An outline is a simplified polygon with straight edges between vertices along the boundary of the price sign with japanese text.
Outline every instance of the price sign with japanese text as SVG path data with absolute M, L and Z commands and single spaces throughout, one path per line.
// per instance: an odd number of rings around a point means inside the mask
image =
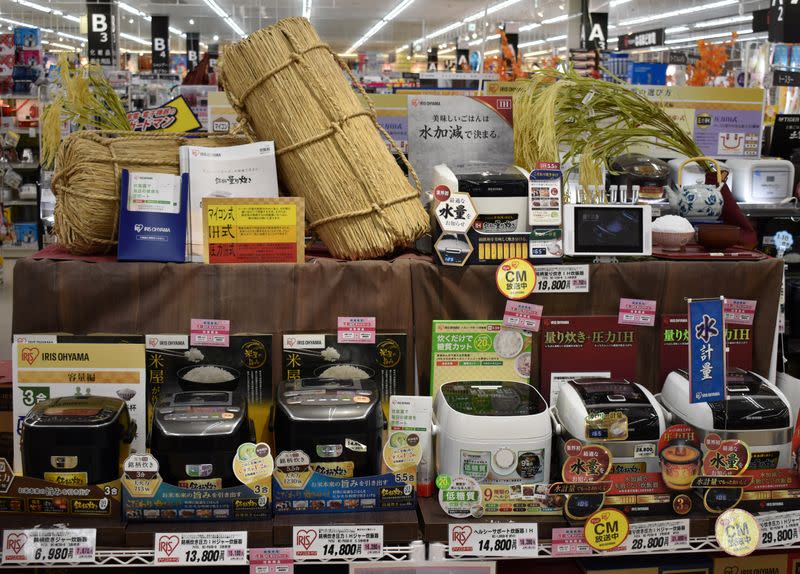
M 655 326 L 656 305 L 656 301 L 639 299 L 621 298 L 618 316 L 618 323 L 639 326 Z
M 62 529 L 4 530 L 3 535 L 3 541 L 2 564 L 49 563 L 93 563 L 95 558 L 96 536 L 96 529 Z
M 686 518 L 677 520 L 637 523 L 631 525 L 629 534 L 625 541 L 617 550 L 629 552 L 661 552 L 681 548 L 689 547 L 689 535 L 690 521 Z
M 534 293 L 589 293 L 589 265 L 545 265 L 536 267 L 537 277 L 537 281 L 534 289 Z
M 449 553 L 454 556 L 523 556 L 534 557 L 538 555 L 538 524 L 476 524 L 450 524 L 448 537 L 449 545 Z
M 376 321 L 375 317 L 337 317 L 337 343 L 370 344 L 376 343 Z
M 323 560 L 369 558 L 377 558 L 383 555 L 383 525 L 356 526 L 293 526 L 293 556 L 295 560 Z
M 789 511 L 760 516 L 756 518 L 761 528 L 761 541 L 759 547 L 786 546 L 794 545 L 800 538 L 800 511 Z
M 154 564 L 164 566 L 181 566 L 198 564 L 207 565 L 248 565 L 247 540 L 247 531 L 229 531 L 225 532 L 160 533 L 155 534 L 155 553 Z
M 553 557 L 582 556 L 590 556 L 593 552 L 591 547 L 587 542 L 584 536 L 583 528 L 577 527 L 568 527 L 566 528 L 553 528 L 552 535 L 551 553 Z
M 503 325 L 512 328 L 521 329 L 526 331 L 539 332 L 543 308 L 541 305 L 531 304 L 511 300 L 507 300 L 503 318 Z

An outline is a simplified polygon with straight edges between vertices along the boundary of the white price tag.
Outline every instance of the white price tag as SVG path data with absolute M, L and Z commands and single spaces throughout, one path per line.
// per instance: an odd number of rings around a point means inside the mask
M 295 560 L 321 560 L 371 558 L 381 557 L 383 553 L 383 525 L 356 526 L 325 526 L 293 527 L 293 556 Z
M 628 537 L 616 550 L 630 552 L 654 552 L 689 547 L 689 534 L 690 522 L 687 518 L 667 521 L 636 523 L 630 525 Z
M 162 533 L 155 533 L 155 564 L 164 566 L 201 564 L 206 565 L 248 565 L 247 546 L 247 531 L 229 531 L 225 532 Z
M 96 543 L 96 529 L 29 529 L 27 530 L 4 530 L 3 535 L 3 543 L 2 564 L 43 563 L 94 563 Z
M 536 283 L 533 293 L 588 293 L 590 286 L 590 272 L 589 265 L 543 265 L 535 267 L 536 273 Z
M 790 511 L 755 517 L 761 526 L 762 532 L 760 547 L 783 546 L 788 546 L 795 543 L 800 537 L 800 511 Z
M 449 524 L 449 553 L 454 556 L 538 556 L 538 525 L 534 523 L 530 524 L 517 523 L 513 524 L 479 524 Z

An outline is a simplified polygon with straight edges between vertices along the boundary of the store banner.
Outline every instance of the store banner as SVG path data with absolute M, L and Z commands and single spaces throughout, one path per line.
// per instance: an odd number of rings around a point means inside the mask
M 438 63 L 438 47 L 432 47 L 428 49 L 427 58 L 427 70 L 433 72 L 437 71 Z
M 725 397 L 726 369 L 726 353 L 724 303 L 724 297 L 714 299 L 688 300 L 689 328 L 689 375 L 691 388 L 690 403 L 722 401 Z
M 200 45 L 200 36 L 198 32 L 186 32 L 187 69 L 190 71 L 194 69 L 199 63 Z
M 581 48 L 586 49 L 604 50 L 607 49 L 608 30 L 608 20 L 609 16 L 607 12 L 593 12 L 582 14 L 582 25 Z
M 165 15 L 153 15 L 151 22 L 151 48 L 153 72 L 157 74 L 168 74 L 170 70 L 169 22 L 169 16 Z
M 665 33 L 664 29 L 656 29 L 620 36 L 618 44 L 620 50 L 625 50 L 648 47 L 659 46 L 664 44 L 665 37 Z
M 116 66 L 118 60 L 117 55 L 116 7 L 110 2 L 104 2 L 92 0 L 87 0 L 88 34 L 88 52 L 89 62 L 103 66 L 112 67 Z

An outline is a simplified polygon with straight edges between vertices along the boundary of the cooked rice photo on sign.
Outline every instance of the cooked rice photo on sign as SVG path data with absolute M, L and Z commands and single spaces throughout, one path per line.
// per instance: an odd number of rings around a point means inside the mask
M 493 347 L 498 356 L 508 359 L 517 356 L 522 350 L 524 342 L 522 335 L 518 331 L 502 330 L 494 337 Z
M 340 380 L 360 380 L 367 379 L 371 376 L 367 372 L 357 367 L 350 365 L 335 365 L 326 369 L 320 373 L 320 377 L 325 378 L 330 378 Z
M 236 378 L 233 374 L 221 368 L 214 366 L 199 366 L 190 370 L 183 375 L 183 379 L 190 382 L 214 384 L 232 381 Z

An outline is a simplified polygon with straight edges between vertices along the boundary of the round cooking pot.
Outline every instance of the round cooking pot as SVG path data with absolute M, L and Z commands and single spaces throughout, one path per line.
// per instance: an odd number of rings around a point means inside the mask
M 228 366 L 222 365 L 197 364 L 185 366 L 177 371 L 178 382 L 182 390 L 186 391 L 195 390 L 223 390 L 232 391 L 237 389 L 240 381 L 241 375 L 238 370 Z M 225 370 L 235 377 L 229 381 L 218 383 L 205 383 L 186 380 L 184 377 L 188 372 L 195 368 L 204 366 L 215 367 Z

